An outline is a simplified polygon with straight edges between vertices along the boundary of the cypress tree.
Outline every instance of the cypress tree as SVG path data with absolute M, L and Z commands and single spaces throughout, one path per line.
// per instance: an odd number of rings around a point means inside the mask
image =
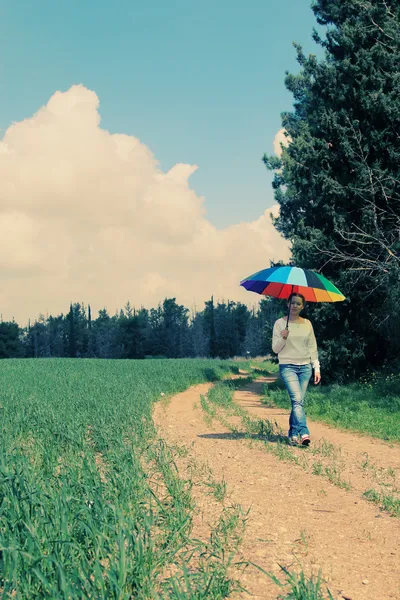
M 314 40 L 324 48 L 324 58 L 318 61 L 315 55 L 306 56 L 297 44 L 297 59 L 302 69 L 298 75 L 287 74 L 285 82 L 294 99 L 294 111 L 282 113 L 282 123 L 289 141 L 280 158 L 264 156 L 267 168 L 275 170 L 274 186 L 276 199 L 280 206 L 280 214 L 275 223 L 278 230 L 292 243 L 293 261 L 296 265 L 321 271 L 349 297 L 343 305 L 309 305 L 309 313 L 315 319 L 325 371 L 336 378 L 354 377 L 368 366 L 376 366 L 397 355 L 399 338 L 400 260 L 396 251 L 400 236 L 400 8 L 398 0 L 316 0 L 313 7 L 317 22 L 326 28 L 324 38 L 314 31 Z

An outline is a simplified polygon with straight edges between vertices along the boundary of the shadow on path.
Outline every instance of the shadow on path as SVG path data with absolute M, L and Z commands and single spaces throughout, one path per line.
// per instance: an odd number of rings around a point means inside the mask
M 270 434 L 266 435 L 242 432 L 230 432 L 228 433 L 222 432 L 220 433 L 200 434 L 199 433 L 197 437 L 205 439 L 235 440 L 240 440 L 245 439 L 262 440 L 266 442 L 277 443 L 282 443 L 286 445 L 290 445 L 287 437 L 282 435 L 276 434 Z

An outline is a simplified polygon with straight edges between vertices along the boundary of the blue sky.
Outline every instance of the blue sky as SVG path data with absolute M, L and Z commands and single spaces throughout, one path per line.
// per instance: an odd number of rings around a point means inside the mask
M 272 152 L 272 141 L 280 125 L 280 113 L 291 108 L 293 99 L 284 86 L 285 71 L 298 71 L 292 41 L 300 42 L 308 53 L 318 51 L 310 36 L 316 22 L 308 1 L 286 0 L 281 2 L 224 0 L 185 0 L 144 2 L 135 0 L 106 1 L 0 0 L 0 129 L 4 132 L 10 123 L 29 117 L 45 103 L 56 90 L 66 91 L 72 84 L 81 83 L 95 91 L 100 100 L 101 126 L 111 131 L 137 136 L 151 149 L 164 171 L 179 162 L 197 164 L 199 168 L 189 181 L 197 194 L 204 196 L 208 219 L 220 229 L 234 223 L 256 219 L 273 201 L 271 178 L 260 160 L 264 152 Z

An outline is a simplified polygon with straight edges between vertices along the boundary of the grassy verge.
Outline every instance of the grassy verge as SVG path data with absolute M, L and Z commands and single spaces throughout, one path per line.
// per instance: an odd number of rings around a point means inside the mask
M 179 478 L 174 451 L 158 439 L 151 417 L 153 400 L 182 391 L 192 384 L 221 379 L 230 369 L 229 362 L 201 360 L 115 361 L 52 359 L 28 360 L 1 361 L 0 420 L 0 593 L 3 598 L 16 597 L 22 600 L 93 598 L 99 600 L 108 598 L 148 600 L 154 598 L 223 598 L 232 591 L 233 583 L 228 576 L 230 555 L 220 550 L 234 530 L 232 513 L 223 512 L 208 544 L 191 538 L 193 507 L 191 481 Z
M 391 375 L 386 377 L 375 377 L 368 381 L 345 385 L 329 385 L 315 388 L 310 384 L 306 399 L 306 413 L 312 419 L 322 421 L 340 428 L 361 432 L 373 437 L 389 441 L 400 442 L 400 376 Z M 281 381 L 266 384 L 266 393 L 263 402 L 268 405 L 274 404 L 280 407 L 290 409 L 290 401 Z

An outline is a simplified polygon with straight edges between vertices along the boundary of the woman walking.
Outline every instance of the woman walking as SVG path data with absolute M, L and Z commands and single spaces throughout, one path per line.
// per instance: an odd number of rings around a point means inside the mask
M 307 426 L 304 408 L 304 401 L 308 385 L 312 375 L 312 369 L 314 369 L 314 383 L 318 384 L 321 379 L 317 346 L 313 328 L 310 321 L 300 316 L 300 312 L 304 309 L 306 299 L 300 294 L 292 293 L 288 300 L 289 319 L 287 328 L 287 317 L 281 318 L 275 322 L 273 330 L 272 349 L 278 355 L 280 375 L 290 396 L 292 407 L 289 419 L 289 439 L 291 444 L 308 446 L 310 442 L 310 434 Z

